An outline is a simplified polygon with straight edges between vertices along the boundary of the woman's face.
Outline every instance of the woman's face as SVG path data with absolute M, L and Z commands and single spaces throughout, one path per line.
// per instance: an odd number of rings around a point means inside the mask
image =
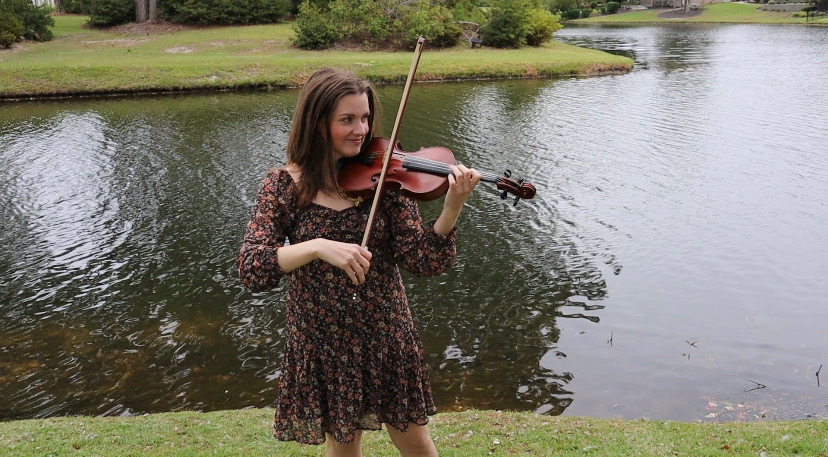
M 335 158 L 352 157 L 358 155 L 369 131 L 368 121 L 370 113 L 368 95 L 364 93 L 343 96 L 338 102 L 331 116 L 329 126 L 330 140 Z

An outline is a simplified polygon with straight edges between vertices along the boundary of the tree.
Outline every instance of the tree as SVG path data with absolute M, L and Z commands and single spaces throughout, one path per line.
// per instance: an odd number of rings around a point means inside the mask
M 136 22 L 138 23 L 149 22 L 147 21 L 153 22 L 157 20 L 157 4 L 156 0 L 136 0 Z

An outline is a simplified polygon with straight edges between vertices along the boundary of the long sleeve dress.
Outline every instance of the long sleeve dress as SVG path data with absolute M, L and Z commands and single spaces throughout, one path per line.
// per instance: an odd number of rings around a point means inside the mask
M 353 441 L 357 430 L 376 430 L 384 423 L 404 432 L 410 421 L 423 426 L 435 411 L 421 340 L 414 327 L 398 265 L 418 276 L 438 275 L 454 263 L 456 249 L 454 230 L 447 237 L 435 233 L 432 224 L 423 224 L 416 202 L 397 193 L 386 192 L 379 204 L 368 248 L 372 253 L 371 265 L 363 284 L 356 287 L 342 270 L 318 259 L 286 274 L 278 266 L 276 250 L 287 242 L 294 244 L 320 237 L 360 245 L 370 209 L 369 203 L 339 211 L 313 203 L 303 208 L 297 206 L 295 182 L 285 170 L 273 170 L 268 173 L 258 194 L 239 255 L 239 274 L 244 285 L 255 291 L 267 290 L 277 285 L 283 276 L 287 279 L 286 341 L 283 356 L 278 403 L 274 424 L 274 436 L 280 440 L 316 444 L 324 442 L 326 432 L 342 443 Z

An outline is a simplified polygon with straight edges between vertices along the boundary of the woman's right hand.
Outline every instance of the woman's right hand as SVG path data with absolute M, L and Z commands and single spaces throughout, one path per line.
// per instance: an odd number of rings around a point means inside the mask
M 362 284 L 369 268 L 372 255 L 368 250 L 356 244 L 340 242 L 322 238 L 318 238 L 291 245 L 281 246 L 277 252 L 277 260 L 280 268 L 286 273 L 305 265 L 316 259 L 320 259 L 338 268 L 342 269 L 351 281 L 356 285 Z
M 357 244 L 339 242 L 325 239 L 317 239 L 320 243 L 317 249 L 317 257 L 322 260 L 342 270 L 356 286 L 365 282 L 366 275 L 369 269 L 372 256 L 371 252 Z

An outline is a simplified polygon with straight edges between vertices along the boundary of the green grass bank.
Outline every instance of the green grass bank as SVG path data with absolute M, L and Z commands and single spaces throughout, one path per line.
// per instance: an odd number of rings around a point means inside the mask
M 759 457 L 796 456 L 825 457 L 828 447 L 828 421 L 761 422 L 743 423 L 688 423 L 668 421 L 599 419 L 537 415 L 532 413 L 484 411 L 467 411 L 439 414 L 433 417 L 429 428 L 442 457 L 511 456 L 599 456 L 603 457 L 680 456 L 742 456 Z M 0 423 L 0 454 L 7 456 L 244 456 L 317 457 L 323 455 L 324 446 L 305 446 L 277 441 L 269 435 L 273 411 L 267 408 L 205 413 L 188 412 L 168 413 L 122 418 L 69 417 L 5 422 Z M 364 438 L 365 457 L 398 456 L 385 432 L 367 432 Z
M 792 13 L 765 11 L 759 9 L 761 5 L 754 3 L 713 3 L 704 5 L 701 11 L 693 11 L 686 16 L 668 13 L 675 10 L 661 9 L 653 9 L 625 12 L 621 12 L 617 14 L 593 16 L 588 18 L 568 21 L 568 23 L 578 24 L 601 23 L 699 23 L 741 23 L 819 25 L 828 26 L 828 17 L 809 21 L 803 17 L 793 17 Z
M 55 39 L 45 43 L 29 42 L 19 43 L 7 50 L 0 50 L 0 99 L 11 99 L 82 95 L 147 93 L 200 90 L 230 90 L 246 88 L 281 88 L 298 86 L 310 73 L 323 66 L 335 66 L 348 69 L 376 83 L 397 83 L 405 81 L 412 59 L 411 52 L 368 52 L 348 50 L 305 51 L 290 46 L 291 24 L 192 28 L 153 24 L 118 27 L 105 31 L 85 28 L 86 16 L 57 15 L 54 29 Z M 427 42 L 416 77 L 421 81 L 517 78 L 574 75 L 586 76 L 627 72 L 633 67 L 632 59 L 550 41 L 539 48 L 503 50 L 488 48 L 471 49 L 467 42 L 450 49 L 429 49 Z

